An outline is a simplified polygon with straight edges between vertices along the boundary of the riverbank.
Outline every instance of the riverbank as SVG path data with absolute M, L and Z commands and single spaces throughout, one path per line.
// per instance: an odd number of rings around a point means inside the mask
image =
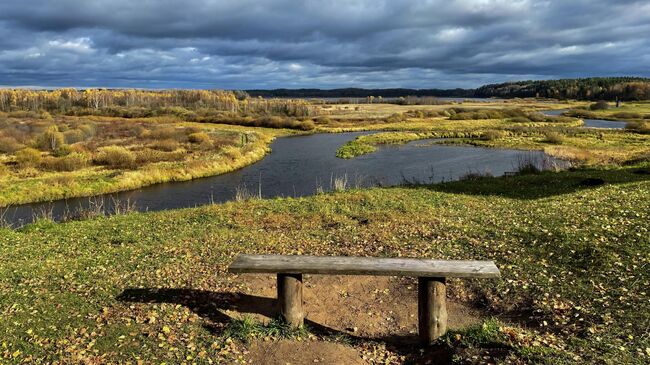
M 399 125 L 385 128 L 399 130 L 398 132 L 386 131 L 364 136 L 360 136 L 342 146 L 337 152 L 337 156 L 348 159 L 375 152 L 380 145 L 401 144 L 424 139 L 443 139 L 435 143 L 478 146 L 483 147 L 541 151 L 553 157 L 570 161 L 575 164 L 589 166 L 627 164 L 647 160 L 650 155 L 650 135 L 631 130 L 620 130 L 583 128 L 581 119 L 563 118 L 557 120 L 541 121 L 514 118 L 469 120 L 452 120 L 444 118 L 425 120 L 415 118 L 406 120 Z
M 186 122 L 176 116 L 161 116 L 149 118 L 82 117 L 41 115 L 40 119 L 11 117 L 0 126 L 4 135 L 13 136 L 23 133 L 17 126 L 33 123 L 32 143 L 40 143 L 40 129 L 57 127 L 51 136 L 61 135 L 68 144 L 63 148 L 44 148 L 46 152 L 31 150 L 31 154 L 19 152 L 19 147 L 0 156 L 0 207 L 34 202 L 51 201 L 67 198 L 92 196 L 131 190 L 160 183 L 184 181 L 231 172 L 263 159 L 269 150 L 269 145 L 274 138 L 294 134 L 321 132 L 332 133 L 351 131 L 378 131 L 383 132 L 361 137 L 340 147 L 337 156 L 347 159 L 376 151 L 378 145 L 400 144 L 420 139 L 445 138 L 441 143 L 496 148 L 542 151 L 551 156 L 586 165 L 626 164 L 646 160 L 650 154 L 650 135 L 633 130 L 617 131 L 582 129 L 580 119 L 561 117 L 545 117 L 535 112 L 547 108 L 571 108 L 585 105 L 577 102 L 540 102 L 533 100 L 495 100 L 490 102 L 432 105 L 353 104 L 315 105 L 318 116 L 301 122 L 316 126 L 311 132 L 280 129 Z M 102 155 L 103 148 L 116 146 L 133 161 L 127 166 L 122 166 L 121 155 L 114 167 Z M 180 142 L 167 136 L 169 127 L 188 131 L 170 135 L 174 138 L 180 138 Z M 1 137 L 16 142 L 21 138 Z
M 309 353 L 326 345 L 335 352 L 350 353 L 361 363 L 396 363 L 443 356 L 469 362 L 476 355 L 492 362 L 573 364 L 598 363 L 643 364 L 649 360 L 647 331 L 650 298 L 647 293 L 649 256 L 650 164 L 622 168 L 587 169 L 498 178 L 483 178 L 435 185 L 357 190 L 293 199 L 250 200 L 189 209 L 133 214 L 61 224 L 41 221 L 18 230 L 0 230 L 0 310 L 1 358 L 9 362 L 156 362 L 242 362 L 262 356 L 263 349 L 288 343 L 289 349 Z M 225 270 L 237 253 L 260 253 L 422 257 L 445 259 L 493 259 L 504 274 L 501 280 L 453 280 L 449 286 L 451 302 L 478 310 L 479 324 L 456 329 L 435 346 L 421 350 L 415 343 L 414 324 L 379 304 L 396 295 L 396 287 L 369 286 L 367 295 L 352 298 L 343 291 L 335 295 L 340 301 L 368 299 L 362 303 L 345 305 L 345 312 L 361 330 L 355 332 L 340 324 L 340 318 L 326 317 L 298 333 L 287 332 L 274 323 L 264 326 L 246 316 L 271 301 L 255 276 L 233 276 Z M 384 326 L 390 326 L 396 341 L 382 340 Z M 370 327 L 362 325 L 382 320 L 395 324 Z M 400 299 L 404 303 L 416 293 L 406 291 Z M 317 309 L 307 300 L 308 314 Z M 320 325 L 333 329 L 325 333 Z
M 142 162 L 134 161 L 135 166 L 89 166 L 67 171 L 43 171 L 30 166 L 21 167 L 14 173 L 6 172 L 0 175 L 0 207 L 35 202 L 50 201 L 74 197 L 85 197 L 131 190 L 165 182 L 175 182 L 184 181 L 231 172 L 263 159 L 270 150 L 269 146 L 276 137 L 294 134 L 299 132 L 280 129 L 259 128 L 180 122 L 164 123 L 174 128 L 192 128 L 206 135 L 226 135 L 235 142 L 212 142 L 225 144 L 220 147 L 201 148 L 197 153 L 192 154 L 178 146 L 173 146 L 171 152 L 146 149 L 152 154 L 175 154 L 179 156 L 170 161 L 149 161 Z M 133 131 L 138 129 L 138 121 L 123 120 Z M 109 142 L 114 146 L 121 146 L 123 141 Z M 165 139 L 158 144 L 168 143 L 169 139 Z

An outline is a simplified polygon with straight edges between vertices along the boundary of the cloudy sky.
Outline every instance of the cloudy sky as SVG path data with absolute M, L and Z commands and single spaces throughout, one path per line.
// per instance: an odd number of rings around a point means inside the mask
M 473 87 L 486 83 L 510 80 L 617 75 L 650 76 L 650 1 L 604 0 L 560 0 L 556 1 L 512 0 L 389 0 L 356 1 L 262 0 L 0 0 L 0 86 L 192 88 L 223 88 L 232 89 L 273 88 L 396 87 L 429 88 Z

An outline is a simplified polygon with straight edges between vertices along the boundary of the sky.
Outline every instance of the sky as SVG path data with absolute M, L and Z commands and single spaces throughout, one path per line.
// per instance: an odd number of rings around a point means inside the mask
M 607 76 L 650 76 L 650 1 L 590 0 L 537 1 L 531 0 L 394 0 L 386 1 L 318 0 L 221 0 L 0 0 L 0 86 L 65 87 L 205 88 L 210 89 L 330 88 L 347 87 L 384 88 L 470 88 L 489 83 L 517 80 Z

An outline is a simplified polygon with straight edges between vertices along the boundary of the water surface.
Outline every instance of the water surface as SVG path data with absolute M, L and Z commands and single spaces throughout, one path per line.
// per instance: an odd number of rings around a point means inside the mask
M 234 172 L 185 182 L 164 183 L 111 195 L 122 201 L 128 200 L 135 202 L 137 210 L 150 211 L 189 207 L 233 200 L 238 192 L 246 191 L 266 198 L 275 197 L 296 197 L 314 194 L 317 190 L 332 191 L 334 179 L 347 180 L 347 187 L 391 186 L 409 182 L 428 183 L 453 180 L 469 173 L 487 173 L 498 176 L 516 169 L 520 161 L 532 159 L 541 164 L 545 156 L 542 152 L 482 148 L 466 146 L 450 146 L 433 144 L 429 141 L 416 141 L 403 145 L 383 147 L 376 152 L 348 160 L 335 157 L 336 150 L 343 144 L 364 133 L 339 133 L 277 138 L 271 145 L 272 153 L 259 162 Z M 30 204 L 9 208 L 4 218 L 17 226 L 30 222 L 35 214 L 44 210 L 51 212 L 54 219 L 59 220 L 65 215 L 92 204 L 88 198 L 75 198 L 55 202 Z M 112 204 L 111 199 L 104 199 L 103 203 L 110 211 Z
M 617 129 L 621 129 L 625 128 L 626 122 L 617 121 L 613 121 L 598 119 L 583 119 L 584 123 L 584 127 L 589 128 L 594 128 Z M 561 114 L 567 111 L 566 109 L 562 110 L 550 110 L 542 111 L 543 114 L 550 116 L 556 116 Z

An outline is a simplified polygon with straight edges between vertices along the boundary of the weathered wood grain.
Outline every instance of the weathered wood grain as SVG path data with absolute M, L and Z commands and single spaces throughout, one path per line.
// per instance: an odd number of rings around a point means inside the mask
M 287 274 L 281 273 L 277 275 L 277 294 L 279 310 L 279 314 L 290 327 L 297 328 L 303 325 L 304 319 L 302 281 L 302 274 Z
M 499 270 L 492 261 L 438 260 L 404 258 L 343 257 L 268 255 L 239 255 L 229 268 L 231 273 L 271 273 L 304 274 L 353 275 L 403 276 L 426 277 L 496 278 L 500 276 Z
M 418 280 L 418 326 L 420 339 L 423 344 L 431 344 L 438 338 L 445 334 L 447 330 L 447 322 L 448 318 L 446 306 L 446 283 L 445 278 L 440 278 L 420 277 Z

